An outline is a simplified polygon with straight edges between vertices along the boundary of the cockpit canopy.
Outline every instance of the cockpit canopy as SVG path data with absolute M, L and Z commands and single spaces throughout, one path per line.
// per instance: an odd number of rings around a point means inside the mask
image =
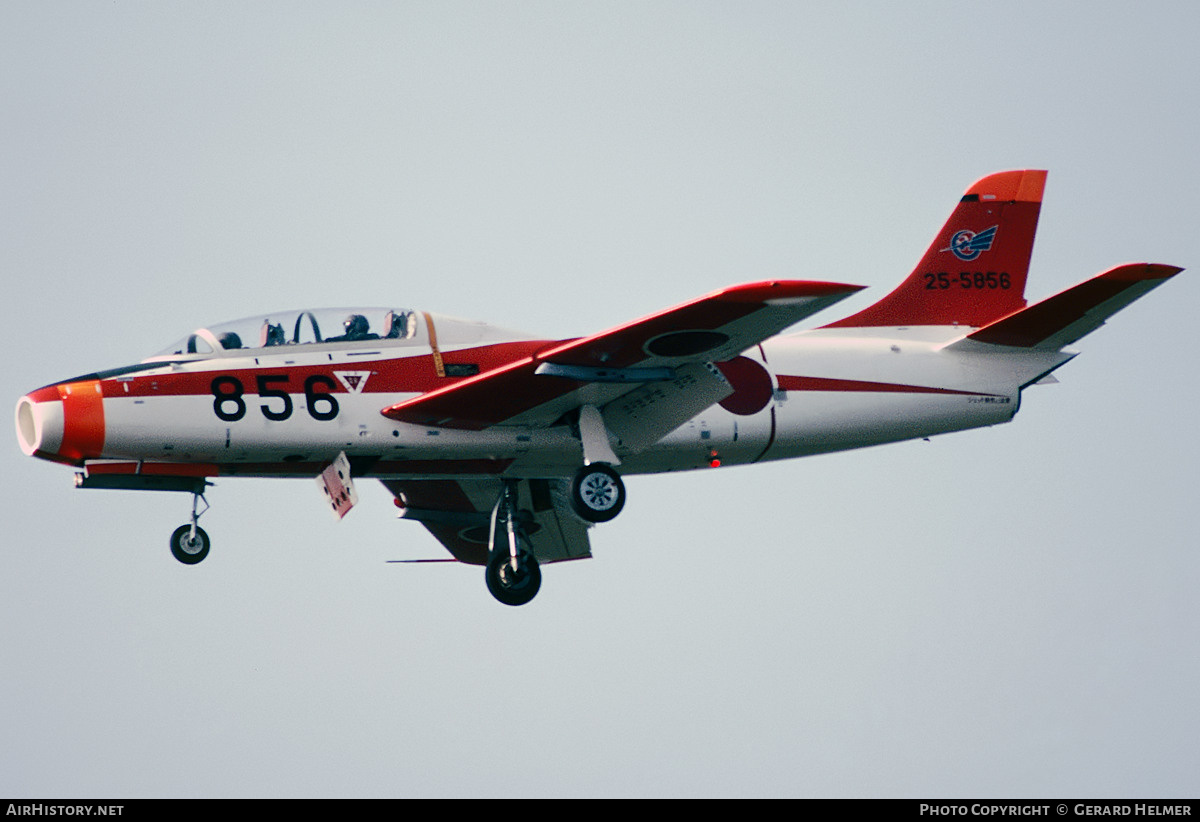
M 313 310 L 297 310 L 269 313 L 199 329 L 154 355 L 151 360 L 175 357 L 222 355 L 226 352 L 279 346 L 310 345 L 385 340 L 401 341 L 411 339 L 417 334 L 418 324 L 417 314 L 411 310 L 382 308 L 328 308 Z

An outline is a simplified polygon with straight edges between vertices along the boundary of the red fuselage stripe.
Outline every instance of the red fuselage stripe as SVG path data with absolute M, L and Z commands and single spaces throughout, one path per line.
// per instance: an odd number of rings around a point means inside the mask
M 977 392 L 922 386 L 854 380 L 782 375 L 778 375 L 778 387 L 783 390 L 795 391 L 846 392 L 907 393 L 963 395 L 979 396 L 986 395 Z
M 371 371 L 361 393 L 426 393 L 456 382 L 463 378 L 438 376 L 434 357 L 429 353 L 395 358 L 308 365 L 298 365 L 287 362 L 289 358 L 266 348 L 254 365 L 247 367 L 242 357 L 237 367 L 222 369 L 218 357 L 204 361 L 205 371 L 170 372 L 166 366 L 162 372 L 105 380 L 103 386 L 105 397 L 190 396 L 212 395 L 214 378 L 228 376 L 238 379 L 247 394 L 257 394 L 256 377 L 275 373 L 289 375 L 287 385 L 272 382 L 269 387 L 302 394 L 305 379 L 316 374 L 331 379 L 330 393 L 346 393 L 346 389 L 335 378 L 335 372 Z M 484 372 L 525 357 L 548 343 L 544 341 L 527 341 L 440 352 L 444 364 L 474 365 Z

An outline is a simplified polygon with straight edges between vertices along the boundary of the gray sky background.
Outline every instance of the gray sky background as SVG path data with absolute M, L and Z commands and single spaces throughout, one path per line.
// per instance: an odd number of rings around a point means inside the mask
M 594 560 L 547 568 L 539 598 L 519 610 L 492 601 L 478 568 L 384 563 L 443 554 L 418 524 L 396 522 L 386 492 L 370 484 L 346 521 L 333 521 L 312 481 L 222 481 L 209 493 L 213 555 L 193 569 L 170 558 L 166 537 L 189 513 L 187 496 L 73 491 L 70 471 L 0 449 L 0 497 L 6 532 L 0 562 L 0 796 L 1193 796 L 1200 787 L 1200 666 L 1196 495 L 1199 271 L 1187 271 L 1086 339 L 1058 385 L 1029 390 L 1014 424 L 920 442 L 765 466 L 632 479 L 624 515 L 593 532 Z M 560 337 L 591 333 L 731 283 L 783 276 L 871 285 L 824 322 L 869 303 L 906 275 L 968 184 L 996 169 L 1050 169 L 1027 297 L 1039 299 L 1123 261 L 1195 265 L 1200 7 L 1193 3 L 794 3 L 788 2 L 0 3 L 0 270 L 5 281 L 3 394 L 9 398 L 73 374 L 137 361 L 197 326 L 290 306 L 401 304 Z

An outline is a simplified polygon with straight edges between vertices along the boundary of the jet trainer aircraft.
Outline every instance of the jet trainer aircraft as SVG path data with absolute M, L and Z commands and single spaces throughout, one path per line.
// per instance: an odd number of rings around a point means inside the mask
M 198 330 L 141 363 L 80 376 L 35 390 L 18 400 L 15 429 L 24 454 L 77 467 L 78 487 L 182 491 L 193 495 L 191 520 L 171 534 L 171 552 L 186 565 L 205 559 L 211 540 L 197 524 L 210 477 L 316 477 L 339 517 L 355 503 L 354 479 L 377 478 L 393 493 L 402 517 L 422 523 L 459 562 L 484 566 L 487 587 L 500 602 L 516 606 L 531 601 L 541 585 L 540 564 L 590 557 L 588 527 L 617 517 L 626 499 L 624 475 L 736 465 L 844 450 L 1009 422 L 1018 409 L 1024 388 L 1044 381 L 1076 354 L 1065 348 L 1182 269 L 1171 265 L 1123 264 L 1031 306 L 1023 296 L 1047 172 L 1023 169 L 989 175 L 970 187 L 913 272 L 892 293 L 850 317 L 783 337 L 782 331 L 860 290 L 859 285 L 775 280 L 733 286 L 599 334 L 559 342 L 421 311 L 394 308 L 282 311 Z

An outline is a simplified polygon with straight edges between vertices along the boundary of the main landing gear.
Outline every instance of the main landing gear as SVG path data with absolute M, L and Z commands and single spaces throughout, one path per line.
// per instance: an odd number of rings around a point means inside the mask
M 618 473 L 609 464 L 597 462 L 583 467 L 576 472 L 571 485 L 571 501 L 574 511 L 583 519 L 592 523 L 606 522 L 615 518 L 622 510 L 626 497 L 624 485 Z
M 172 554 L 179 562 L 189 565 L 197 564 L 206 558 L 209 552 L 211 543 L 208 534 L 197 525 L 198 518 L 210 508 L 204 496 L 202 487 L 193 493 L 193 503 L 190 523 L 175 529 L 170 538 L 170 549 Z M 198 504 L 204 502 L 204 509 L 197 511 Z
M 582 448 L 584 465 L 575 474 L 572 481 L 570 497 L 572 506 L 576 514 L 589 523 L 609 522 L 619 514 L 625 504 L 625 488 L 620 476 L 612 466 L 621 462 L 610 446 L 610 437 L 600 410 L 591 405 L 584 405 L 579 409 L 578 430 Z
M 535 556 L 529 548 L 529 542 L 520 521 L 522 517 L 517 505 L 518 484 L 514 481 L 505 481 L 502 492 L 492 512 L 489 531 L 489 555 L 486 567 L 485 578 L 488 589 L 497 600 L 503 604 L 515 606 L 526 604 L 534 598 L 540 588 L 541 572 Z M 501 539 L 501 527 L 506 538 Z
M 536 532 L 536 526 L 531 530 L 532 514 L 519 508 L 519 480 L 506 480 L 491 514 L 488 538 L 489 550 L 484 579 L 490 592 L 500 603 L 513 606 L 526 604 L 536 596 L 541 584 L 541 572 L 529 535 Z M 609 464 L 597 462 L 586 465 L 577 471 L 571 483 L 570 499 L 573 509 L 584 520 L 591 523 L 607 522 L 619 514 L 625 504 L 625 488 L 620 476 Z

